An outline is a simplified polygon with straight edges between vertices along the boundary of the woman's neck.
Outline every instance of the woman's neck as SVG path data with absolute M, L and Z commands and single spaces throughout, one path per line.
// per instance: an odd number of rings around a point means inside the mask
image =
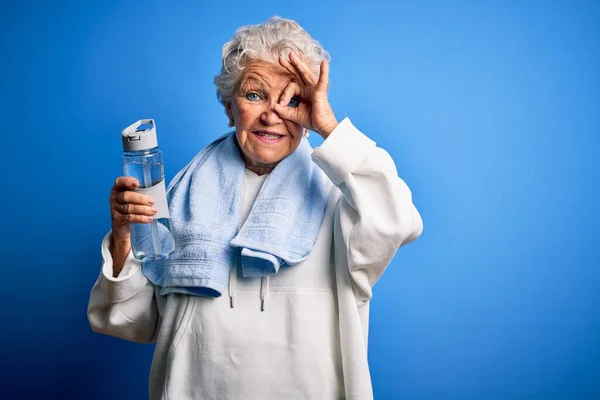
M 239 149 L 246 168 L 251 171 L 260 176 L 270 173 L 275 167 L 278 163 L 270 164 L 263 164 L 255 162 L 248 158 L 240 148 L 238 144 L 238 149 Z
M 246 168 L 258 175 L 260 176 L 270 173 L 273 169 L 273 167 L 260 167 L 247 164 L 246 163 Z

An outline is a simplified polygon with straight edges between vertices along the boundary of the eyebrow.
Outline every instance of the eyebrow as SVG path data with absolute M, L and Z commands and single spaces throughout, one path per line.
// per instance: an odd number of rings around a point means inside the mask
M 240 83 L 238 91 L 242 96 L 247 90 L 267 91 L 267 92 L 273 89 L 269 82 L 260 75 L 253 72 L 249 72 Z M 295 76 L 289 74 L 290 80 L 292 82 L 296 82 Z
M 261 89 L 265 89 L 269 86 L 265 84 L 264 80 L 257 77 L 252 76 L 248 76 L 242 81 L 240 85 L 240 89 L 247 89 L 249 85 L 251 87 L 256 87 Z

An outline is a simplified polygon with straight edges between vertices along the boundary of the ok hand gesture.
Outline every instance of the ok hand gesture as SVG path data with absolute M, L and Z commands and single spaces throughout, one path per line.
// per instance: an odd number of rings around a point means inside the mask
M 289 72 L 296 77 L 296 81 L 289 83 L 282 93 L 279 103 L 272 108 L 278 113 L 280 117 L 291 121 L 320 134 L 325 140 L 338 124 L 337 120 L 328 101 L 327 94 L 329 67 L 329 62 L 321 61 L 319 79 L 300 57 L 290 51 L 289 60 L 280 55 L 279 60 L 280 64 Z M 301 101 L 294 107 L 290 102 L 296 96 Z

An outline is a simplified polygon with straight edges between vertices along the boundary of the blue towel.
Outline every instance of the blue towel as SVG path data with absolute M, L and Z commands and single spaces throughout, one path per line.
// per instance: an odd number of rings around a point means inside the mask
M 229 271 L 235 264 L 237 256 L 241 258 L 242 272 L 245 277 L 261 277 L 277 273 L 281 265 L 293 266 L 307 258 L 317 237 L 324 215 L 328 196 L 325 175 L 311 160 L 312 149 L 307 139 L 303 138 L 298 148 L 291 154 L 282 160 L 267 177 L 243 226 L 237 231 L 242 207 L 245 164 L 236 141 L 235 133 L 229 133 L 219 138 L 207 146 L 182 170 L 172 180 L 167 191 L 171 230 L 177 247 L 167 260 L 144 262 L 143 273 L 153 284 L 159 286 L 161 294 L 178 293 L 215 297 L 219 297 L 228 284 Z

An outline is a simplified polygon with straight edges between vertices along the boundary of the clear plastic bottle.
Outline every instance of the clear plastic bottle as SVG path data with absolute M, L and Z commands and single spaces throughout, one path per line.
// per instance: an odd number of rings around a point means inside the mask
M 122 137 L 124 153 L 122 158 L 123 170 L 125 176 L 137 178 L 140 186 L 134 191 L 150 196 L 154 199 L 154 205 L 158 210 L 151 223 L 131 223 L 131 243 L 134 257 L 143 261 L 166 259 L 175 250 L 175 243 L 170 230 L 169 216 L 164 175 L 164 167 L 162 153 L 158 148 L 155 122 L 152 118 L 138 121 L 122 131 Z

